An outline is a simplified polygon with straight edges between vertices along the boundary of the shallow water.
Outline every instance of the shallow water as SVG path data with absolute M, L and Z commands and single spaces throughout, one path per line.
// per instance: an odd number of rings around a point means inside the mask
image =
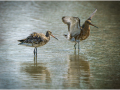
M 52 1 L 50 2 L 46 1 L 42 2 L 43 1 L 33 2 L 2 2 L 1 0 L 0 5 L 0 88 L 3 89 L 109 89 L 120 88 L 119 84 L 120 82 L 120 59 L 120 32 L 119 34 L 120 26 L 120 12 L 119 10 L 120 2 L 87 2 L 89 1 L 83 2 L 82 1 L 70 2 L 71 1 L 65 2 Z M 91 30 L 89 38 L 84 41 L 80 42 L 80 52 L 76 51 L 75 53 L 73 46 L 75 44 L 70 42 L 64 38 L 63 34 L 67 33 L 67 26 L 61 20 L 62 16 L 75 16 L 81 18 L 81 25 L 87 19 L 96 8 L 98 9 L 91 22 L 100 28 L 96 28 L 91 26 Z M 58 41 L 51 37 L 51 40 L 44 46 L 38 48 L 37 60 L 34 58 L 33 51 L 34 48 L 23 46 L 18 45 L 19 42 L 17 40 L 25 38 L 31 33 L 34 32 L 44 33 L 45 34 L 47 30 L 51 30 L 54 36 L 55 36 L 60 40 Z

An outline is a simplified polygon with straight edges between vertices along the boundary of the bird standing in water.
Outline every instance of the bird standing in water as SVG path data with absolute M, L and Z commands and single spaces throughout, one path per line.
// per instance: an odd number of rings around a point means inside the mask
M 65 37 L 69 40 L 73 42 L 75 42 L 74 48 L 76 49 L 76 45 L 78 42 L 78 50 L 79 48 L 79 42 L 86 39 L 86 37 L 87 39 L 90 33 L 90 26 L 88 25 L 91 25 L 97 28 L 98 28 L 98 27 L 92 24 L 91 21 L 92 17 L 93 17 L 97 10 L 97 8 L 84 23 L 81 27 L 80 24 L 80 19 L 78 17 L 66 16 L 62 17 L 63 24 L 64 23 L 68 25 L 68 35 L 64 34 Z
M 33 32 L 31 35 L 24 39 L 20 40 L 17 41 L 21 42 L 17 45 L 23 45 L 31 47 L 35 47 L 34 50 L 34 55 L 38 56 L 37 55 L 37 47 L 39 47 L 45 45 L 50 39 L 50 35 L 56 39 L 59 40 L 57 38 L 53 36 L 51 31 L 47 31 L 45 36 L 43 33 L 39 33 Z

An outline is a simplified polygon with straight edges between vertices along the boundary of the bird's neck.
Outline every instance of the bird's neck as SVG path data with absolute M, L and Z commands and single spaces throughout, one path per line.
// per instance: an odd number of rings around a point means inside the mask
M 84 24 L 84 27 L 81 28 L 85 30 L 85 31 L 89 31 L 90 29 L 90 28 L 89 24 Z
M 48 32 L 46 32 L 46 37 L 50 37 L 50 36 Z
M 49 41 L 50 39 L 50 35 L 47 31 L 46 33 L 46 36 Z

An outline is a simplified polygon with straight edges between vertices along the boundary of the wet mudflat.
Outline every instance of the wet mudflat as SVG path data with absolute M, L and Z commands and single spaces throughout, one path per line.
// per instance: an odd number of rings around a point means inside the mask
M 120 32 L 119 34 L 120 26 L 120 17 L 119 19 L 120 14 L 119 10 L 120 2 L 84 2 L 80 1 L 72 2 L 61 2 L 55 1 L 50 2 L 46 1 L 42 2 L 43 1 L 33 2 L 2 2 L 1 0 L 0 5 L 0 89 L 111 89 L 120 88 L 120 59 Z M 91 30 L 89 38 L 84 41 L 80 42 L 80 52 L 74 50 L 74 44 L 64 38 L 63 34 L 67 33 L 67 26 L 62 21 L 62 16 L 75 16 L 81 18 L 81 26 L 84 22 L 97 7 L 98 10 L 92 20 L 92 23 L 99 27 L 98 29 L 91 26 Z M 44 46 L 38 48 L 37 61 L 35 58 L 33 52 L 34 48 L 23 46 L 19 46 L 17 40 L 25 38 L 31 33 L 34 32 L 44 33 L 48 30 L 52 31 L 53 35 L 57 37 L 60 40 L 58 41 L 51 37 L 51 40 Z

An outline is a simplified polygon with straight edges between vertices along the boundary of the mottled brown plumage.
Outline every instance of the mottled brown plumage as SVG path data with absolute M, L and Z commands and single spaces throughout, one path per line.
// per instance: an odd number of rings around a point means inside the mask
M 38 33 L 34 32 L 27 37 L 27 38 L 21 40 L 17 40 L 22 43 L 19 43 L 19 45 L 23 45 L 31 47 L 35 47 L 34 52 L 35 55 L 35 48 L 36 50 L 37 51 L 37 47 L 39 47 L 45 45 L 50 39 L 50 35 L 56 39 L 59 40 L 57 38 L 53 36 L 51 31 L 47 31 L 45 36 L 43 33 Z M 36 52 L 36 53 L 37 53 L 37 52 Z

